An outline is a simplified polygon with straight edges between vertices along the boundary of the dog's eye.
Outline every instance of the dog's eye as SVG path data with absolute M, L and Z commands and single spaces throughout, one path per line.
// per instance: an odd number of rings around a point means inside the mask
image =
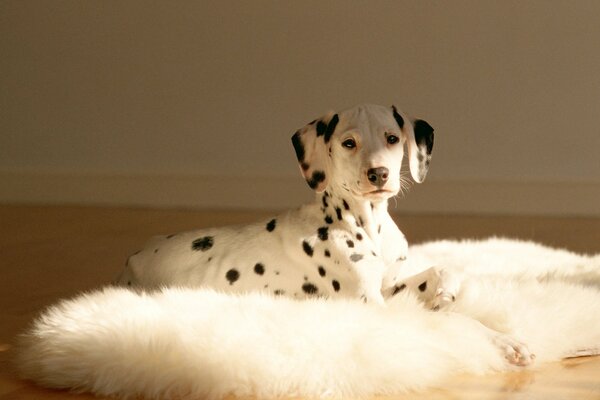
M 395 144 L 399 142 L 399 138 L 397 136 L 393 135 L 388 135 L 386 139 L 388 144 Z
M 354 139 L 346 139 L 343 143 L 342 141 L 342 146 L 348 149 L 353 149 L 356 147 L 356 143 Z

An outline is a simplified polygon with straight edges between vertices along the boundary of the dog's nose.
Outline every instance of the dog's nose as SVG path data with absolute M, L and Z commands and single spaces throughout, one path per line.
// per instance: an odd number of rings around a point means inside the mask
M 387 182 L 389 174 L 389 170 L 384 167 L 379 167 L 375 168 L 370 168 L 367 172 L 367 176 L 372 185 L 377 186 L 375 187 L 381 188 Z

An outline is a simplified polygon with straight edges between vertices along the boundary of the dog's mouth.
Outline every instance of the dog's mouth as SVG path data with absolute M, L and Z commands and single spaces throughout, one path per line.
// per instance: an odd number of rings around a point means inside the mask
M 386 197 L 393 196 L 394 192 L 390 190 L 384 189 L 377 189 L 368 192 L 364 192 L 362 196 L 370 197 L 368 196 L 377 197 Z

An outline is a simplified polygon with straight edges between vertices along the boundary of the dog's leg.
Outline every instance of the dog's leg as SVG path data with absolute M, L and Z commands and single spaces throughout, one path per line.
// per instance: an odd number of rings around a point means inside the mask
M 536 358 L 535 354 L 531 353 L 527 345 L 518 340 L 511 335 L 499 332 L 488 327 L 476 319 L 454 312 L 442 312 L 441 315 L 445 315 L 449 317 L 462 320 L 465 324 L 465 326 L 471 325 L 472 329 L 481 329 L 489 338 L 489 339 L 498 349 L 504 356 L 509 363 L 518 366 L 527 366 L 532 364 Z
M 436 267 L 432 267 L 424 271 L 404 279 L 399 282 L 394 286 L 383 291 L 384 297 L 388 298 L 393 296 L 404 290 L 408 290 L 416 294 L 418 298 L 424 302 L 429 309 L 438 310 L 446 305 L 454 302 L 459 291 L 461 281 L 459 276 L 444 269 Z

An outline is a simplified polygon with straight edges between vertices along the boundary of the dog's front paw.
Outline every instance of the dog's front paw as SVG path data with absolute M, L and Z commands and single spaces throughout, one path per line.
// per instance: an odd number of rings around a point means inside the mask
M 493 336 L 492 340 L 497 347 L 502 351 L 506 358 L 511 364 L 519 366 L 527 366 L 533 363 L 535 359 L 535 354 L 531 353 L 526 345 L 510 336 L 509 335 L 497 333 Z
M 434 267 L 431 281 L 432 285 L 432 291 L 433 297 L 427 303 L 430 308 L 435 311 L 439 310 L 450 304 L 455 302 L 460 289 L 460 279 L 456 274 L 442 268 Z

